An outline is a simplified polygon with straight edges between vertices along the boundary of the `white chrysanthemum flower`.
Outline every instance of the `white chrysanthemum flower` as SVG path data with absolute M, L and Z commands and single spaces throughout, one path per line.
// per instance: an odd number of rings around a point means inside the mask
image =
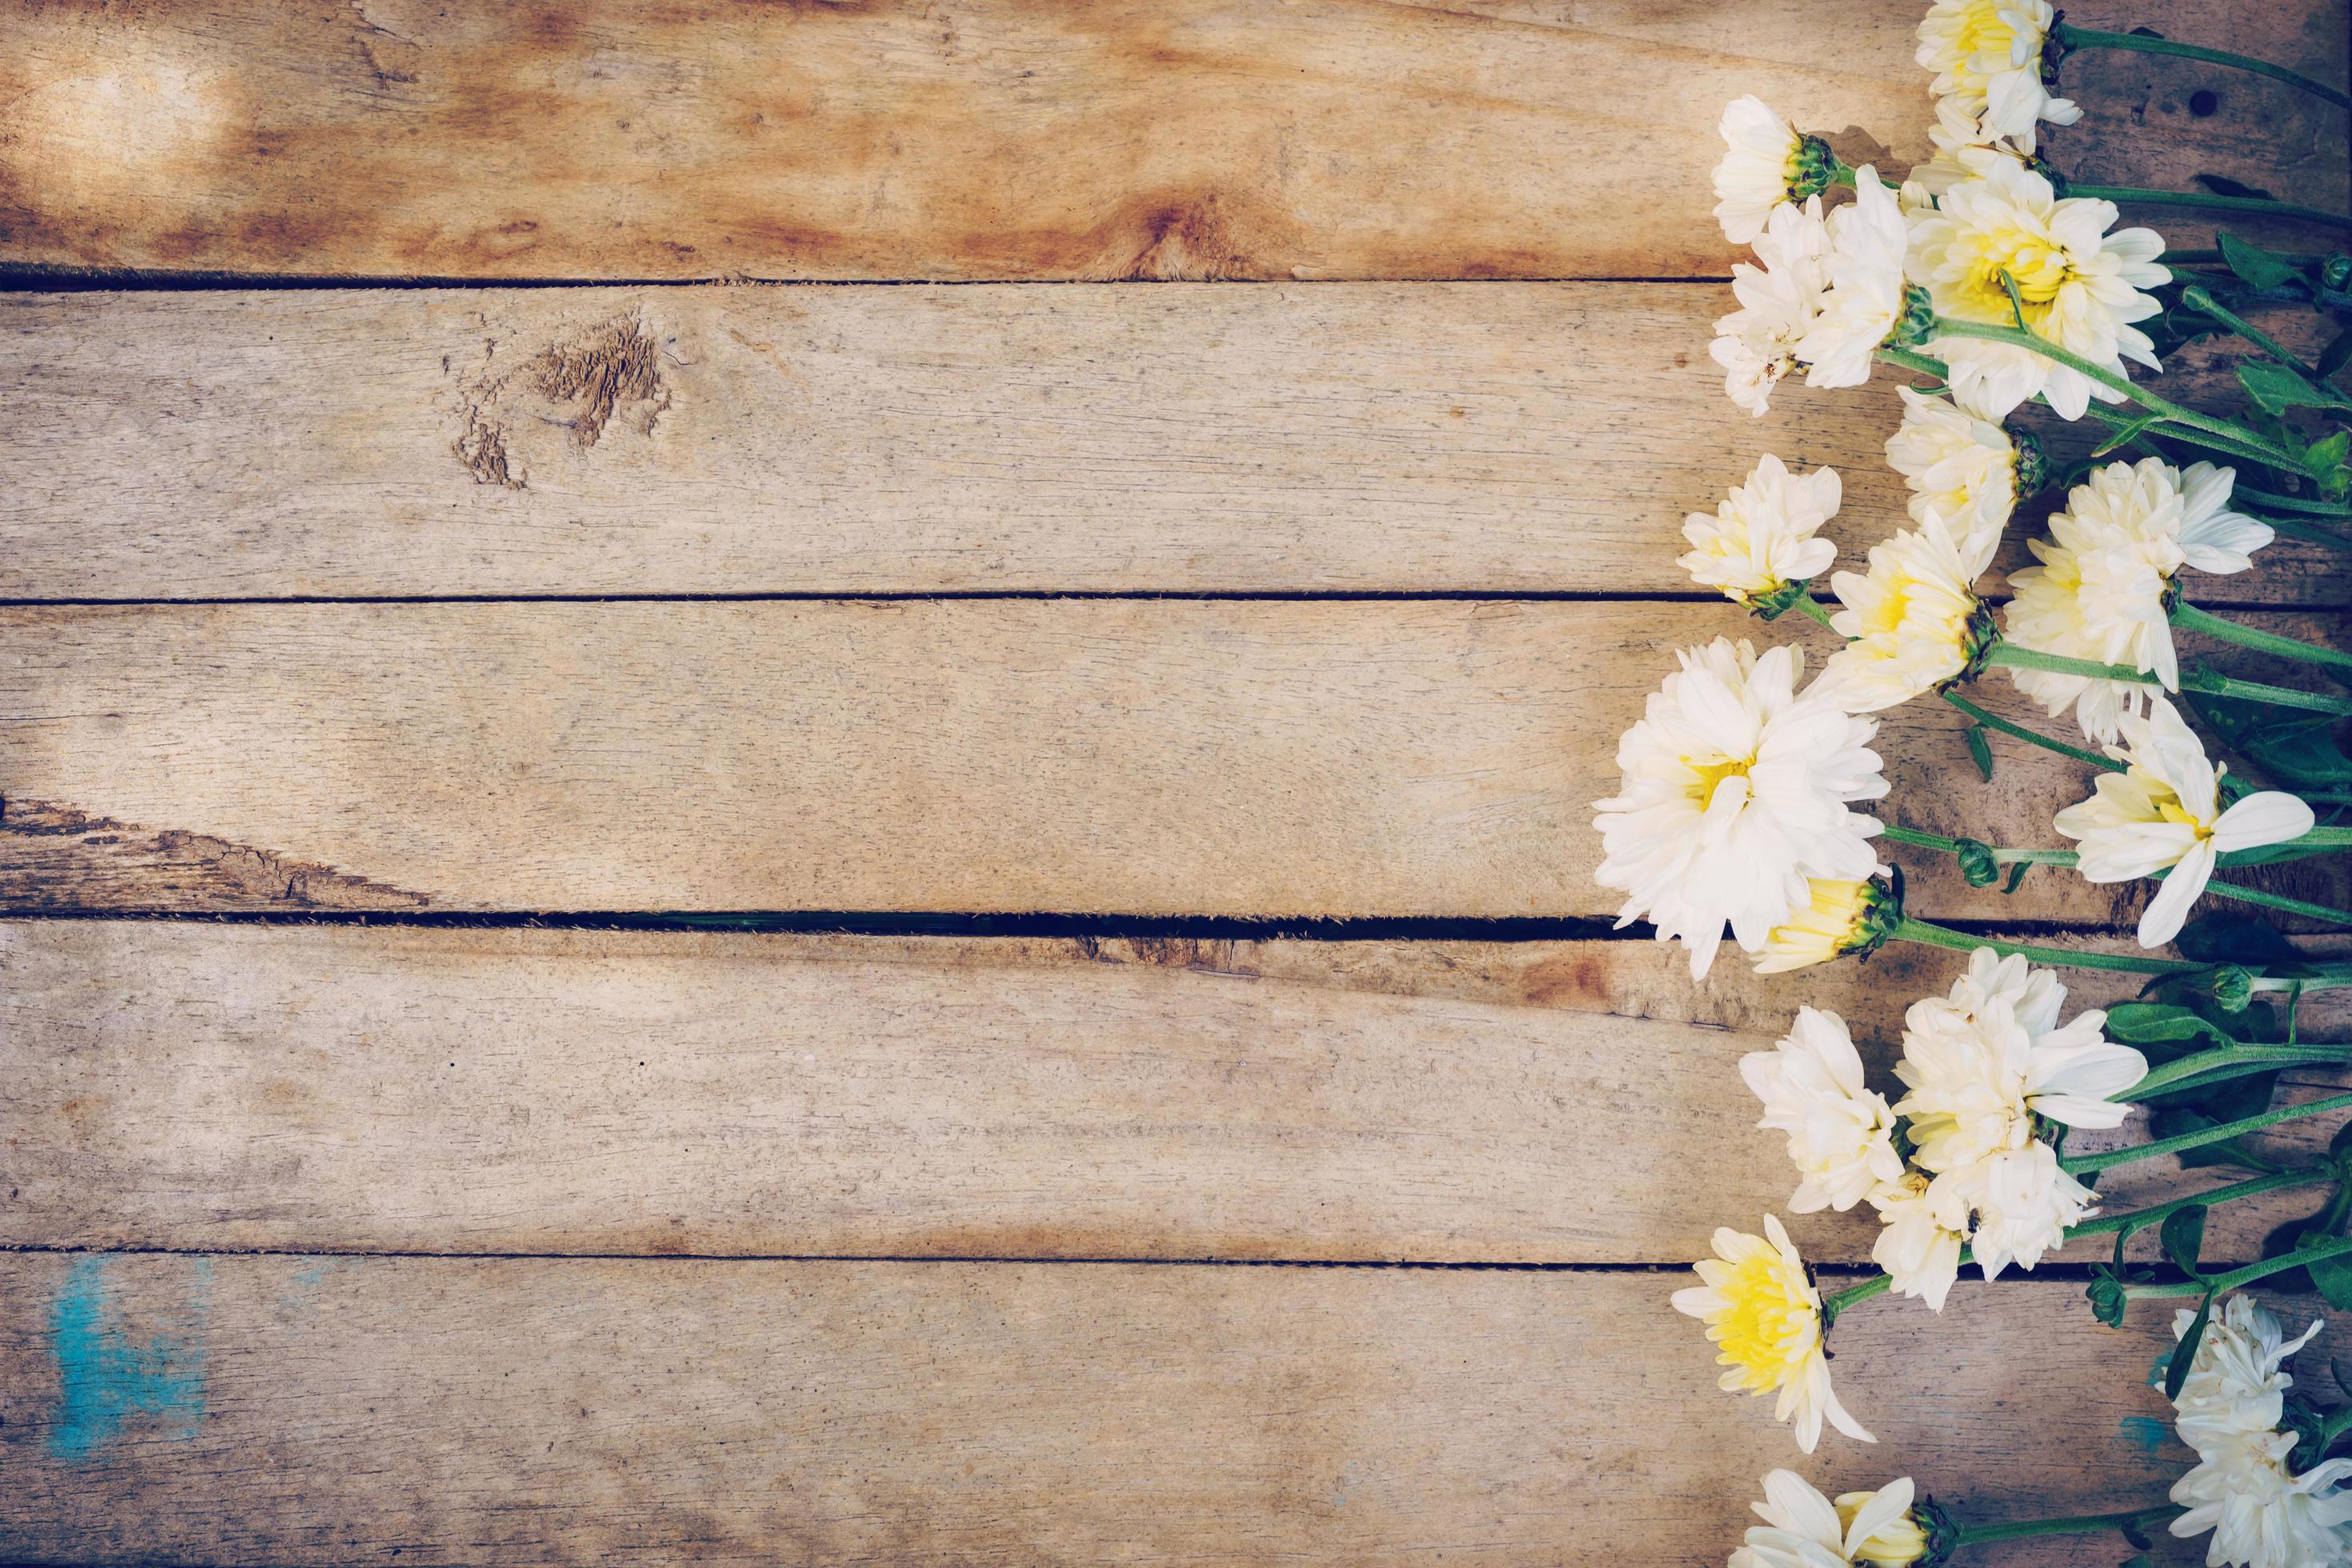
M 1714 170 L 1713 185 L 1718 200 L 1714 211 L 1728 241 L 1744 246 L 1757 240 L 1775 207 L 1811 194 L 1801 190 L 1800 164 L 1804 150 L 1804 140 L 1792 125 L 1752 94 L 1734 100 L 1723 111 L 1718 128 L 1727 150 Z
M 2316 820 L 2310 805 L 2291 794 L 2269 790 L 2248 795 L 2222 809 L 2218 783 L 2227 765 L 2217 768 L 2171 703 L 2158 697 L 2147 716 L 2126 714 L 2118 721 L 2124 742 L 2109 752 L 2128 769 L 2098 775 L 2093 796 L 2055 814 L 2057 832 L 2078 842 L 2078 869 L 2094 884 L 2119 883 L 2169 870 L 2139 922 L 2137 938 L 2143 947 L 2163 946 L 2176 937 L 2195 900 L 2209 884 L 2221 854 L 2288 842 L 2312 831 Z
M 2082 110 L 2071 100 L 2052 96 L 2042 79 L 2042 51 L 2057 15 L 2046 0 L 1936 0 L 1918 27 L 1917 64 L 1937 73 L 1930 92 L 1957 103 L 1969 116 L 1981 118 L 1990 134 L 2010 138 L 2025 153 L 2035 151 L 2040 121 L 2066 126 L 2079 121 Z
M 2277 1320 L 2248 1295 L 2234 1293 L 2214 1310 L 2174 1403 L 2180 1436 L 2200 1453 L 2232 1439 L 2266 1435 L 2280 1426 L 2284 1413 L 2284 1393 L 2294 1384 L 2282 1364 L 2322 1330 L 2325 1320 L 2315 1319 L 2302 1335 L 2289 1342 Z M 2197 1314 L 2181 1309 L 2173 1323 L 2177 1341 L 2184 1334 Z
M 1886 342 L 1905 315 L 1906 224 L 1895 193 L 1884 185 L 1874 169 L 1866 165 L 1855 172 L 1855 200 L 1831 212 L 1826 223 L 1832 248 L 1824 265 L 1829 286 L 1821 299 L 1819 312 L 1795 351 L 1799 360 L 1808 365 L 1807 385 L 1833 388 L 1862 384 L 1869 379 L 1877 349 Z
M 1912 1510 L 1916 1487 L 1906 1477 L 1873 1491 L 1842 1494 L 1834 1503 L 1793 1472 L 1778 1468 L 1764 1478 L 1765 1500 L 1750 1506 L 1766 1523 L 1747 1530 L 1743 1545 L 1731 1554 L 1727 1568 L 1843 1568 L 1861 1563 L 1875 1568 L 1906 1568 L 1927 1553 L 1928 1536 Z
M 1896 1295 L 1922 1299 L 1931 1310 L 1940 1312 L 1958 1273 L 1962 1250 L 1968 1240 L 1969 1215 L 1965 1205 L 1955 1203 L 1950 1189 L 1939 1195 L 1943 1207 L 1930 1198 L 1931 1180 L 1922 1173 L 1912 1171 L 1870 1195 L 1883 1227 L 1872 1251 L 1872 1259 L 1887 1276 Z
M 2051 540 L 2028 542 L 2040 564 L 2019 571 L 2011 578 L 2014 595 L 2005 616 L 2005 637 L 2020 647 L 2147 671 L 2168 689 L 2178 689 L 2179 669 L 2166 605 L 2167 590 L 2183 565 L 2221 575 L 2242 571 L 2275 536 L 2271 526 L 2229 509 L 2235 470 L 2201 461 L 2182 471 L 2152 456 L 2136 464 L 2119 461 L 2102 466 L 2069 493 L 2067 509 L 2051 517 Z M 2086 735 L 2104 743 L 2116 739 L 2121 716 L 2142 708 L 2148 689 L 2141 683 L 2011 668 L 2012 680 L 2054 716 L 2072 705 Z
M 1711 1241 L 1716 1257 L 1694 1265 L 1703 1284 L 1674 1292 L 1671 1302 L 1676 1310 L 1706 1322 L 1708 1339 L 1718 1346 L 1719 1388 L 1762 1394 L 1778 1391 L 1775 1419 L 1792 1422 L 1798 1446 L 1806 1454 L 1815 1450 L 1824 1421 L 1859 1441 L 1875 1441 L 1836 1399 L 1822 1343 L 1822 1300 L 1808 1278 L 1804 1263 L 1777 1216 L 1767 1215 L 1764 1237 L 1718 1227 Z
M 1972 583 L 1990 561 L 1990 547 L 1964 558 L 1942 519 L 1931 510 L 1916 529 L 1902 531 L 1870 551 L 1868 573 L 1836 572 L 1831 584 L 1843 608 L 1832 615 L 1830 625 L 1849 641 L 1827 659 L 1819 685 L 1842 705 L 1858 713 L 1875 712 L 1945 685 L 1962 675 L 1988 632 Z
M 1733 267 L 1733 290 L 1741 309 L 1718 320 L 1709 355 L 1726 370 L 1725 389 L 1735 404 L 1759 416 L 1766 413 L 1771 390 L 1797 366 L 1796 348 L 1814 321 L 1827 280 L 1824 266 L 1830 242 L 1818 195 L 1801 207 L 1786 203 L 1773 209 L 1754 247 L 1761 267 L 1741 262 Z
M 1790 584 L 1816 578 L 1834 563 L 1835 543 L 1817 536 L 1818 529 L 1838 510 L 1842 497 L 1840 476 L 1825 466 L 1803 476 L 1792 475 L 1776 455 L 1765 454 L 1742 486 L 1733 487 L 1714 515 L 1689 513 L 1683 532 L 1694 548 L 1677 562 L 1700 585 L 1718 590 L 1746 606 L 1779 594 Z
M 2030 1272 L 2048 1251 L 2063 1245 L 2067 1228 L 2095 1213 L 2095 1193 L 2061 1168 L 2056 1151 L 2037 1139 L 1937 1175 L 1930 1184 L 1929 1204 L 1942 1213 L 1967 1212 L 1973 1215 L 1972 1256 L 1987 1279 L 1996 1279 L 2012 1261 Z
M 1862 879 L 1880 872 L 1868 841 L 1882 830 L 1877 821 L 1848 809 L 1848 802 L 1876 800 L 1888 792 L 1878 755 L 1866 748 L 1876 728 L 1814 692 L 1796 693 L 1803 656 L 1795 647 L 1773 647 L 1759 658 L 1749 644 L 1719 637 L 1706 647 L 1678 650 L 1681 670 L 1668 677 L 1619 744 L 1620 793 L 1595 804 L 1606 857 L 1596 876 L 1601 886 L 1627 893 L 1619 924 L 1647 917 L 1662 941 L 1685 942 L 1695 977 L 1707 972 L 1728 924 L 1741 947 L 1753 952 L 1809 894 L 1809 879 Z
M 1886 458 L 1909 488 L 1908 511 L 1914 521 L 1923 521 L 1931 512 L 1942 518 L 1963 560 L 1990 559 L 1997 550 L 2019 496 L 2021 452 L 2016 443 L 2000 424 L 1976 416 L 1947 397 L 1924 395 L 1906 384 L 1898 389 L 1906 405 L 1902 425 L 1885 444 Z
M 2171 1488 L 2169 1499 L 2188 1510 L 2168 1525 L 2173 1536 L 2184 1539 L 2212 1531 L 2205 1561 L 2214 1568 L 2336 1568 L 2352 1559 L 2352 1493 L 2339 1489 L 2352 1474 L 2352 1458 L 2327 1459 L 2297 1476 L 2287 1463 L 2299 1439 L 2289 1430 L 2229 1439 L 2200 1453 L 2200 1462 Z
M 1949 320 L 2013 325 L 2021 313 L 2027 328 L 2076 355 L 2120 376 L 2125 358 L 2160 370 L 2151 340 L 2132 323 L 2160 312 L 2160 303 L 2142 290 L 2169 281 L 2170 272 L 2156 262 L 2164 246 L 2157 232 L 2141 226 L 2107 234 L 2117 215 L 2113 203 L 2089 198 L 2057 198 L 2045 177 L 1999 159 L 1981 174 L 1951 186 L 1933 212 L 1918 214 L 1912 224 L 1906 272 L 1927 289 L 1938 315 Z M 2002 417 L 2038 393 L 2068 420 L 2081 417 L 2092 395 L 2115 403 L 2123 396 L 2022 346 L 1947 335 L 1930 342 L 1927 351 L 1946 361 L 1955 390 L 1990 416 Z M 2019 291 L 2016 310 L 2000 279 L 2004 271 Z
M 2030 167 L 2030 154 L 1999 135 L 1986 130 L 1980 117 L 1952 97 L 1937 100 L 1937 118 L 1928 133 L 1935 151 L 1927 162 L 1913 167 L 1905 180 L 1903 195 L 1906 214 L 1933 206 L 1934 201 L 1964 179 L 1981 176 L 1994 161 L 2001 161 Z
M 1811 879 L 1807 900 L 1792 910 L 1783 923 L 1773 928 L 1754 960 L 1754 969 L 1759 974 L 1784 973 L 1830 961 L 1844 953 L 1874 943 L 1871 917 L 1883 900 L 1878 886 L 1871 881 Z
M 1956 1171 L 1998 1152 L 2025 1150 L 2033 1142 L 2032 1117 L 2073 1127 L 2106 1130 L 2121 1125 L 2132 1108 L 2111 1099 L 2146 1076 L 2147 1063 L 2139 1050 L 2105 1040 L 2105 1010 L 2089 1009 L 2062 1026 L 2058 1016 L 2066 994 L 2053 973 L 1980 946 L 1948 996 L 1925 998 L 1908 1008 L 1897 1075 L 1910 1091 L 1893 1109 L 1906 1119 L 1916 1163 L 1932 1174 Z
M 1796 1213 L 1851 1209 L 1881 1185 L 1899 1180 L 1905 1167 L 1893 1144 L 1894 1115 L 1884 1096 L 1866 1088 L 1862 1061 L 1840 1015 L 1804 1006 L 1773 1051 L 1748 1053 L 1739 1060 L 1741 1077 L 1764 1105 L 1759 1128 L 1786 1132 L 1788 1154 L 1800 1171 L 1801 1182 L 1788 1206 Z

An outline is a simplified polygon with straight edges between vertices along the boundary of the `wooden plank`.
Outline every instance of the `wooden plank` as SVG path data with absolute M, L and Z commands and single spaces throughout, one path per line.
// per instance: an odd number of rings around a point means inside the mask
M 17 264 L 352 277 L 976 279 L 1685 276 L 1728 265 L 1706 195 L 1719 105 L 1751 90 L 1892 172 L 1927 154 L 1926 76 L 1913 62 L 1913 0 L 1837 8 L 1751 0 L 1695 12 L 1613 0 L 1563 10 L 1538 0 L 1364 6 L 1331 0 L 1270 7 L 1215 0 L 973 0 L 950 17 L 917 5 L 578 6 L 388 0 L 303 12 L 253 0 L 204 8 L 85 8 L 13 0 L 0 16 L 0 260 Z M 2206 169 L 2336 201 L 2345 183 L 2342 117 L 2271 82 L 2228 77 L 2201 118 L 2189 94 L 2215 73 L 2137 63 L 2084 68 L 2091 131 L 2054 141 L 2073 171 L 2176 185 Z M 2344 14 L 2320 0 L 2141 4 L 2132 18 L 2343 79 Z
M 1027 592 L 1400 592 L 1692 594 L 1676 561 L 1684 516 L 1711 510 L 1764 451 L 1842 471 L 1845 507 L 1830 527 L 1853 563 L 1902 516 L 1906 494 L 1882 451 L 1901 414 L 1891 377 L 1854 392 L 1784 387 L 1764 423 L 1729 404 L 1706 350 L 1723 286 L 1578 284 L 849 288 L 128 293 L 0 296 L 0 597 L 24 599 Z M 2352 603 L 2352 557 L 2283 541 L 2249 574 L 2199 582 L 2210 603 L 2315 605 Z M 2168 394 L 2230 405 L 2242 396 L 2212 344 L 2175 357 Z M 2313 352 L 2322 336 L 2310 311 L 2273 311 L 2263 324 Z M 2097 432 L 2045 426 L 2058 457 L 2081 455 Z M 2018 564 L 2047 504 L 2021 519 L 2005 564 Z
M 1681 645 L 1759 629 L 1728 604 L 985 600 L 982 601 L 277 605 L 13 609 L 0 612 L 0 660 L 16 678 L 0 700 L 0 903 L 11 908 L 1022 910 L 1260 916 L 1569 916 L 1614 914 L 1617 900 L 1595 886 L 1591 804 L 1618 787 L 1614 749 Z M 1890 713 L 1879 740 L 1905 821 L 2006 843 L 2048 843 L 2052 813 L 2085 793 L 2073 765 L 2006 743 L 1999 787 L 1977 788 L 1952 710 L 1916 702 Z M 2101 895 L 2065 875 L 2032 875 L 2014 898 L 1962 889 L 1948 863 L 1916 853 L 1924 911 L 2103 921 L 2141 895 L 2129 886 Z M 2300 887 L 2334 893 L 2342 868 L 2316 860 Z M 1793 632 L 1822 654 L 1829 635 L 1809 625 Z
M 723 1562 L 905 1563 L 1450 1561 L 1487 1564 L 1615 1564 L 1633 1540 L 1654 1562 L 1713 1562 L 1735 1544 L 1764 1470 L 1789 1464 L 1836 1490 L 1906 1473 L 1966 1518 L 2019 1518 L 2157 1503 L 2189 1459 L 2160 1422 L 2169 1408 L 2145 1378 L 2170 1315 L 2143 1309 L 2119 1335 L 2095 1330 L 2074 1283 L 1962 1288 L 1940 1320 L 1910 1302 L 1874 1302 L 1838 1324 L 1838 1385 L 1881 1440 L 1867 1447 L 1834 1437 L 1804 1460 L 1762 1404 L 1717 1392 L 1710 1345 L 1664 1302 L 1675 1279 L 1653 1274 L 908 1264 L 17 1256 L 0 1261 L 0 1447 L 11 1481 L 0 1552 L 34 1561 L 319 1564 L 609 1560 L 633 1554 Z M 2067 1402 L 2068 1420 L 2020 1419 L 2019 1389 Z M 2015 1564 L 2079 1562 L 2079 1542 L 2065 1542 Z
M 1713 1227 L 1782 1208 L 1795 1182 L 1734 1064 L 1782 1032 L 1799 1002 L 1849 1012 L 1883 1084 L 1894 1054 L 1889 1014 L 1948 984 L 1959 957 L 1920 948 L 1777 983 L 1730 972 L 1701 987 L 1650 943 L 1134 943 L 75 921 L 0 923 L 0 1149 L 6 1150 L 0 1246 L 362 1252 L 1675 1263 L 1702 1253 Z M 2253 1258 L 2270 1228 L 2316 1206 L 2309 1192 L 2217 1212 L 2207 1256 Z M 2118 1211 L 2200 1188 L 2213 1178 L 2155 1161 L 2114 1171 L 2101 1186 Z M 1864 1261 L 1878 1229 L 1866 1215 L 1796 1221 L 1811 1256 Z M 2340 1117 L 2299 1125 L 2279 1149 L 2315 1154 Z M 2128 992 L 2114 982 L 2073 988 L 2076 1009 Z M 2079 1149 L 2145 1137 L 2139 1123 Z M 2305 1018 L 2312 1030 L 2342 1024 L 2341 1008 Z

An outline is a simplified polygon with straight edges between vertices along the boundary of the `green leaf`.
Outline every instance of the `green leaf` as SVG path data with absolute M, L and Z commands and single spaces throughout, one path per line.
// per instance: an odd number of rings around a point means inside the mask
M 2168 1398 L 2176 1399 L 2184 1384 L 2210 1318 L 2213 1298 L 2209 1292 L 2201 1301 L 2197 1314 L 2181 1336 L 2169 1359 L 2165 1378 L 2164 1391 Z
M 2225 231 L 2216 236 L 2222 258 L 2233 273 L 2257 291 L 2267 291 L 2303 280 L 2302 270 L 2286 258 Z M 2224 195 L 2241 194 L 2223 190 Z
M 2290 407 L 2305 406 L 2325 408 L 2347 406 L 2347 399 L 2329 389 L 2318 388 L 2291 368 L 2267 361 L 2254 361 L 2239 365 L 2236 375 L 2251 398 L 2266 412 L 2276 416 Z
M 2316 363 L 2318 374 L 2324 377 L 2332 377 L 2352 359 L 2352 331 L 2347 331 L 2335 337 L 2322 353 Z
M 2012 866 L 2007 880 L 2001 890 L 2004 896 L 2014 894 L 2027 871 L 2031 868 L 2032 862 L 2018 862 Z
M 2166 416 L 2160 414 L 2149 414 L 2117 430 L 2090 454 L 2091 458 L 2097 459 L 2131 444 L 2152 426 L 2161 423 Z
M 2167 1216 L 2159 1229 L 2159 1240 L 2164 1252 L 2175 1266 L 2192 1278 L 2199 1277 L 2198 1264 L 2209 1211 L 2204 1205 L 2193 1205 L 2175 1211 Z
M 2352 1264 L 2342 1255 L 2312 1260 L 2305 1267 L 2316 1289 L 2331 1307 L 2338 1310 L 2352 1310 Z M 2315 1236 L 2312 1243 L 2326 1238 Z
M 1969 755 L 1978 767 L 1985 782 L 1990 783 L 1994 773 L 1993 760 L 1984 726 L 1979 722 L 1970 723 L 1963 734 Z
M 2339 1359 L 2331 1357 L 2330 1363 L 2331 1373 L 2339 1389 L 2348 1395 L 2352 1395 L 2352 1379 L 2347 1379 L 2344 1363 Z
M 2331 1139 L 2327 1151 L 2327 1156 L 2331 1162 L 2342 1163 L 2348 1153 L 2352 1153 L 2352 1120 L 2348 1120 L 2340 1126 Z
M 2110 1039 L 2133 1045 L 2204 1039 L 2216 1046 L 2240 1045 L 2239 1038 L 2185 1006 L 2147 1001 L 2129 1001 L 2116 1004 L 2108 1010 L 2105 1032 Z

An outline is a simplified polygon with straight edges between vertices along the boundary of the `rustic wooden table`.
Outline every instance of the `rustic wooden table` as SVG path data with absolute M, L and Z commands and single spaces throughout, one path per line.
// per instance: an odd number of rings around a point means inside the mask
M 1845 469 L 1844 542 L 1883 535 L 1902 494 L 1878 458 L 1895 394 L 1786 391 L 1762 424 L 1724 401 L 1705 349 L 1729 263 L 1705 195 L 1720 103 L 1747 90 L 1898 168 L 1927 153 L 1912 0 L 1035 1 L 0 5 L 0 1557 L 57 1563 L 1053 1562 L 1719 1563 L 1788 1433 L 1715 1390 L 1711 1350 L 1664 1299 L 1713 1226 L 1781 1205 L 1788 1179 L 1732 1063 L 1811 999 L 1880 1036 L 1952 967 L 1932 952 L 1789 982 L 1684 979 L 1677 957 L 1609 930 L 1589 811 L 1671 646 L 1749 625 L 1678 577 L 1675 533 L 1767 449 Z M 1908 1472 L 1942 1499 L 2020 1513 L 2157 1500 L 2182 1462 L 2141 1379 L 2166 1325 L 2093 1331 L 2074 1258 L 1968 1295 L 1965 1312 L 1854 1314 L 1842 1380 L 1883 1439 L 1802 1462 L 1832 1490 Z M 2179 186 L 2209 171 L 2339 208 L 2350 199 L 2344 117 L 2255 79 L 2114 54 L 2069 63 L 2086 122 L 2053 139 L 2061 163 L 2116 183 Z M 2008 753 L 1998 791 L 1961 790 L 1958 728 L 1916 706 L 1889 716 L 1895 788 L 1918 826 L 2036 841 L 2075 780 Z M 2342 0 L 2119 1 L 2079 20 L 2200 37 L 2344 79 Z M 2005 900 L 1913 862 L 1922 898 L 1954 918 L 2100 926 L 2131 911 L 2046 876 Z M 2344 558 L 2283 542 L 2227 593 L 2307 625 L 2352 603 Z M 1859 1261 L 1874 1226 L 1822 1215 L 1805 1233 L 1817 1259 Z M 2209 1248 L 2249 1256 L 2284 1207 L 2234 1220 Z M 2078 1422 L 2020 1419 L 2055 1394 Z

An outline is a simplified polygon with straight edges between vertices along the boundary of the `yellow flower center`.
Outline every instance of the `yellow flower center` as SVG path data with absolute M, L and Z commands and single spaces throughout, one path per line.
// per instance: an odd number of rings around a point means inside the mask
M 1710 805 L 1718 784 L 1726 778 L 1747 776 L 1758 759 L 1753 755 L 1740 758 L 1727 758 L 1713 763 L 1689 762 L 1692 776 L 1685 787 L 1686 794 L 1703 811 Z
M 1778 1387 L 1817 1342 L 1819 1319 L 1804 1279 L 1790 1270 L 1779 1254 L 1767 1248 L 1738 1263 L 1717 1289 L 1729 1305 L 1713 1325 L 1722 1364 L 1740 1369 L 1739 1386 L 1759 1392 Z
M 1906 1568 L 1926 1554 L 1929 1542 L 1914 1513 L 1907 1512 L 1880 1529 L 1857 1547 L 1855 1561 L 1877 1568 Z M 1842 1530 L 1850 1530 L 1862 1505 L 1874 1497 L 1875 1493 L 1857 1492 L 1841 1495 L 1835 1502 Z
M 2037 329 L 2064 285 L 2076 276 L 2067 253 L 2044 237 L 2023 229 L 1981 236 L 1958 292 L 1969 307 L 1988 319 L 2005 320 L 2011 318 L 2011 300 L 2000 276 L 2005 271 L 2015 284 L 2027 324 Z
M 1974 60 L 1987 51 L 2006 62 L 2014 46 L 2015 30 L 2002 14 L 2007 0 L 1972 0 L 1961 12 L 1954 44 L 1956 85 L 1964 92 L 1977 93 L 1984 91 L 1988 78 L 1974 68 Z

